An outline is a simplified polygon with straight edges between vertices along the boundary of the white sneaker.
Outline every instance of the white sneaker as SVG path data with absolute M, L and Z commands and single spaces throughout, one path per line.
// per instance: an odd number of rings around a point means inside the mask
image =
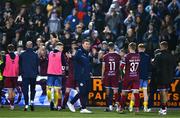
M 67 105 L 70 111 L 72 112 L 76 112 L 75 107 L 74 109 L 74 105 L 73 105 L 69 102 L 67 102 Z
M 148 108 L 146 107 L 144 107 L 143 111 L 146 112 L 148 112 Z
M 167 114 L 167 110 L 166 109 L 164 110 L 160 109 L 159 111 L 159 115 L 166 115 Z
M 147 108 L 146 112 L 151 112 L 153 110 L 151 108 Z
M 115 104 L 116 112 L 119 112 L 119 108 L 118 104 Z
M 112 111 L 113 111 L 113 106 L 111 105 L 109 105 L 109 110 Z
M 133 107 L 129 107 L 129 112 L 133 112 Z
M 80 109 L 80 113 L 85 113 L 89 114 L 93 112 L 86 109 L 82 109 L 81 111 Z
M 14 110 L 14 106 L 10 105 L 10 110 Z

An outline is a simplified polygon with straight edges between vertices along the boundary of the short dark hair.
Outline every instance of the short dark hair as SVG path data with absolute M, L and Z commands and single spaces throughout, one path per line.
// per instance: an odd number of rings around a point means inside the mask
M 52 32 L 53 33 L 49 33 L 54 37 L 52 38 L 57 38 L 57 37 L 56 33 Z
M 133 50 L 136 50 L 136 43 L 135 42 L 131 42 L 128 46 Z
M 113 42 L 109 42 L 108 45 L 110 49 L 113 49 L 114 47 L 114 43 Z
M 7 48 L 9 52 L 10 51 L 14 51 L 15 50 L 15 46 L 13 44 L 9 44 Z
M 83 45 L 85 42 L 89 42 L 90 44 L 90 40 L 88 39 L 83 39 L 82 42 Z
M 162 46 L 162 47 L 167 49 L 168 47 L 168 42 L 166 41 L 162 41 L 161 43 L 160 41 L 160 46 Z

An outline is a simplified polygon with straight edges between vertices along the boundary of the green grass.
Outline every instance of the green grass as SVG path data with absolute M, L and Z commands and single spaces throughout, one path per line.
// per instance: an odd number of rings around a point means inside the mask
M 136 114 L 135 113 L 131 113 L 127 112 L 124 114 L 119 114 L 115 112 L 103 112 L 103 109 L 95 109 L 97 108 L 92 109 L 93 113 L 94 114 L 80 114 L 78 110 L 76 113 L 72 113 L 67 110 L 59 111 L 49 111 L 48 107 L 38 107 L 40 106 L 36 107 L 35 111 L 33 112 L 30 111 L 24 112 L 22 107 L 16 107 L 14 111 L 10 111 L 7 107 L 3 108 L 0 108 L 0 118 L 6 117 L 7 118 L 13 117 L 22 118 L 28 117 L 30 118 L 34 117 L 33 118 L 37 117 L 35 118 L 125 118 L 151 118 L 171 118 L 171 117 L 178 118 L 180 115 L 180 110 L 169 110 L 167 115 L 165 116 L 159 116 L 157 112 L 149 113 L 145 113 L 141 112 Z

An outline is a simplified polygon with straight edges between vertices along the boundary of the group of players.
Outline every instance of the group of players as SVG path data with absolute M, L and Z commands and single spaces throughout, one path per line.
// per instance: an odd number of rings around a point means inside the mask
M 113 111 L 112 98 L 110 93 L 112 89 L 115 100 L 116 111 L 123 114 L 126 106 L 126 99 L 128 92 L 132 92 L 131 99 L 129 105 L 129 111 L 132 112 L 132 111 L 139 112 L 140 103 L 139 90 L 141 89 L 143 90 L 144 98 L 143 107 L 144 105 L 144 112 L 149 112 L 152 110 L 148 108 L 148 94 L 147 90 L 148 86 L 149 76 L 151 66 L 156 64 L 161 61 L 172 65 L 169 71 L 173 71 L 173 64 L 169 61 L 171 57 L 167 50 L 168 49 L 168 45 L 166 41 L 160 42 L 160 49 L 158 53 L 153 60 L 145 53 L 145 44 L 139 44 L 138 46 L 133 42 L 129 43 L 128 48 L 128 54 L 122 49 L 119 54 L 115 51 L 113 42 L 109 42 L 108 46 L 109 50 L 103 57 L 102 62 L 102 81 L 103 85 L 106 90 L 106 102 L 107 106 L 106 111 Z M 47 83 L 47 95 L 51 110 L 59 110 L 64 109 L 67 105 L 71 112 L 76 112 L 73 104 L 80 98 L 82 108 L 80 113 L 91 113 L 93 112 L 86 109 L 86 101 L 88 93 L 89 92 L 84 90 L 84 86 L 88 86 L 87 83 L 78 82 L 75 78 L 74 71 L 78 71 L 78 68 L 74 68 L 74 59 L 77 59 L 77 50 L 78 48 L 76 43 L 72 43 L 71 48 L 72 48 L 70 53 L 66 53 L 66 59 L 62 52 L 63 52 L 63 44 L 59 42 L 56 46 L 54 50 L 49 53 L 48 58 L 48 65 L 47 72 L 48 76 Z M 18 62 L 19 58 L 17 54 L 12 60 L 8 55 L 14 51 L 10 48 L 9 52 L 6 56 L 6 63 L 4 68 L 3 75 L 7 78 L 11 78 L 16 79 L 19 75 L 18 66 Z M 156 82 L 157 87 L 160 91 L 161 95 L 161 108 L 159 112 L 160 114 L 165 115 L 167 114 L 167 94 L 170 82 L 164 84 Z M 66 61 L 68 64 L 68 71 L 69 69 L 68 78 L 66 80 L 64 97 L 62 102 L 62 83 L 66 67 Z M 14 86 L 9 87 L 9 92 L 10 108 L 14 110 L 14 91 L 13 93 Z M 72 88 L 77 90 L 82 92 L 77 95 L 70 101 L 68 101 L 69 95 Z M 90 41 L 86 40 L 82 42 L 82 48 L 89 51 L 90 47 Z M 88 55 L 88 51 L 86 55 L 81 55 L 81 58 L 88 62 L 90 61 L 85 59 Z M 118 92 L 119 87 L 119 83 L 121 83 L 122 87 L 121 96 Z M 155 72 L 161 75 L 166 73 L 161 73 L 161 70 L 158 70 Z M 10 83 L 15 81 L 11 79 Z M 87 94 L 81 94 L 85 91 Z M 160 56 L 164 54 L 164 57 Z M 158 66 L 162 66 L 159 63 Z M 164 78 L 158 78 L 159 80 Z M 171 76 L 168 77 L 171 78 Z

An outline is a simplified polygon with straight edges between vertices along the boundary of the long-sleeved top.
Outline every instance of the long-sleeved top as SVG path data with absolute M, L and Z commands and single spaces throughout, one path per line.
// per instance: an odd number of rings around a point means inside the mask
M 171 83 L 173 79 L 175 72 L 176 63 L 175 58 L 166 50 L 164 50 L 162 51 L 155 56 L 154 63 L 157 75 L 157 83 L 161 85 L 167 85 Z
M 88 81 L 90 79 L 91 67 L 91 57 L 89 56 L 89 52 L 84 49 L 82 48 L 84 47 L 80 47 L 77 51 L 73 59 L 74 63 L 73 61 L 74 65 L 74 74 L 75 80 L 82 82 L 83 81 Z
M 150 75 L 149 72 L 150 74 L 150 69 L 151 63 L 150 56 L 143 52 L 138 53 L 140 54 L 140 62 L 139 66 L 140 74 L 140 79 L 144 80 L 148 80 L 148 76 Z
M 21 74 L 23 78 L 36 78 L 38 74 L 38 70 L 39 62 L 38 55 L 34 52 L 32 48 L 27 48 L 25 52 L 23 52 L 20 56 L 20 62 L 19 60 L 20 66 L 20 74 Z

